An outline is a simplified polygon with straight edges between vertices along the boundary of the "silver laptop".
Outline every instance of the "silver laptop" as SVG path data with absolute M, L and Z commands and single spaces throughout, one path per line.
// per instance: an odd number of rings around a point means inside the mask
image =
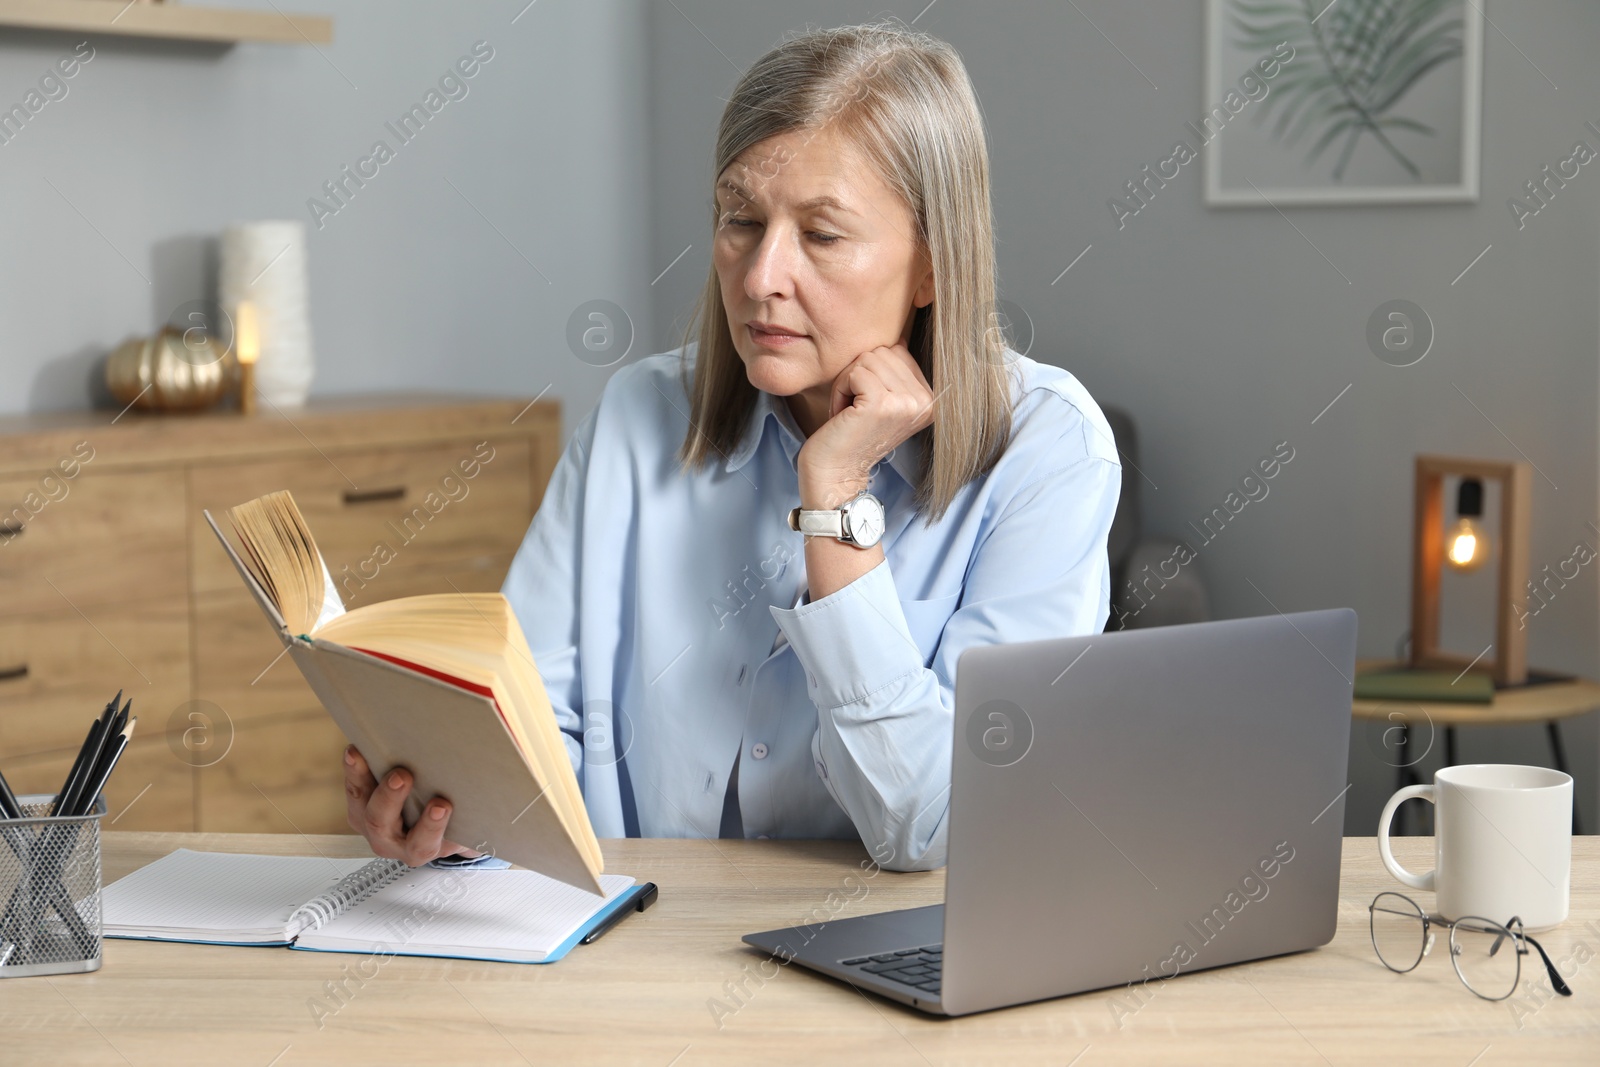
M 755 932 L 742 939 L 756 948 L 930 1013 L 958 1015 L 1128 983 L 1155 983 L 1193 971 L 1323 946 L 1335 933 L 1357 622 L 1354 610 L 1332 609 L 969 649 L 958 661 L 945 904 Z

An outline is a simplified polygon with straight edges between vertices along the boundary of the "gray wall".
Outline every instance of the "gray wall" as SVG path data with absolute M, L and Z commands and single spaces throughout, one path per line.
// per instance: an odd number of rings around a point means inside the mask
M 94 366 L 124 337 L 151 331 L 175 308 L 213 286 L 214 236 L 236 219 L 312 219 L 305 202 L 384 137 L 396 156 L 308 239 L 317 394 L 415 389 L 558 396 L 570 417 L 591 407 L 609 372 L 579 362 L 565 343 L 567 317 L 583 302 L 602 297 L 631 310 L 638 330 L 649 333 L 650 204 L 643 151 L 649 66 L 643 9 L 638 0 L 585 4 L 546 0 L 517 17 L 527 0 L 466 5 L 368 0 L 296 0 L 283 8 L 334 15 L 335 41 L 331 46 L 203 45 L 96 36 L 94 57 L 0 154 L 0 359 L 0 413 L 79 408 L 89 403 Z M 0 30 L 0 103 L 15 104 L 81 36 Z M 408 145 L 385 130 L 481 39 L 495 55 Z M 263 8 L 259 0 L 219 0 L 231 6 Z
M 1349 604 L 1360 612 L 1362 655 L 1387 655 L 1406 629 L 1411 458 L 1420 450 L 1533 460 L 1537 464 L 1532 569 L 1564 559 L 1595 517 L 1600 378 L 1598 171 L 1590 166 L 1519 233 L 1505 199 L 1571 150 L 1600 98 L 1600 7 L 1582 0 L 1490 0 L 1485 63 L 1482 198 L 1470 206 L 1208 210 L 1193 164 L 1120 232 L 1105 202 L 1144 164 L 1159 160 L 1203 108 L 1199 0 L 1049 2 L 860 4 L 540 0 L 512 24 L 525 2 L 464 5 L 295 0 L 294 9 L 335 14 L 335 45 L 207 47 L 98 37 L 96 58 L 0 154 L 0 340 L 0 413 L 77 408 L 91 403 L 94 365 L 123 337 L 148 330 L 210 285 L 210 237 L 234 219 L 309 218 L 305 204 L 481 38 L 497 55 L 450 105 L 309 241 L 319 394 L 407 388 L 558 396 L 570 422 L 591 406 L 609 371 L 576 360 L 565 341 L 569 316 L 592 298 L 620 304 L 637 332 L 632 355 L 673 347 L 709 264 L 705 212 L 714 124 L 738 73 L 790 29 L 896 15 L 953 42 L 965 58 L 988 116 L 1003 295 L 1026 311 L 1038 334 L 1032 355 L 1071 368 L 1100 400 L 1126 407 L 1140 421 L 1148 524 L 1175 533 L 1216 506 L 1248 467 L 1285 439 L 1296 458 L 1200 557 L 1219 616 Z M 1530 624 L 1530 658 L 1544 668 L 1600 674 L 1595 567 L 1590 567 Z M 1392 297 L 1416 301 L 1432 315 L 1439 337 L 1423 362 L 1401 370 L 1377 362 L 1363 342 L 1368 314 Z M 78 37 L 0 30 L 0 104 L 15 103 Z M 1352 743 L 1349 832 L 1370 833 L 1391 776 L 1380 747 L 1358 730 Z M 1546 761 L 1541 731 L 1473 731 L 1462 738 L 1462 760 Z M 1593 715 L 1566 728 L 1592 830 L 1600 737 Z M 1489 243 L 1495 246 L 1456 286 L 1449 283 Z M 1089 244 L 1094 246 L 1058 284 L 1050 283 Z
M 1176 533 L 1217 506 L 1243 473 L 1282 440 L 1297 450 L 1262 501 L 1249 505 L 1199 557 L 1217 615 L 1229 617 L 1347 604 L 1359 611 L 1361 655 L 1388 656 L 1407 629 L 1412 458 L 1421 451 L 1516 459 L 1520 449 L 1548 478 L 1535 474 L 1531 570 L 1566 559 L 1596 517 L 1600 163 L 1589 166 L 1519 233 L 1505 201 L 1582 139 L 1600 149 L 1584 120 L 1600 122 L 1599 5 L 1581 0 L 1490 0 L 1485 55 L 1481 198 L 1471 205 L 1294 208 L 1212 209 L 1203 205 L 1199 163 L 1191 164 L 1120 231 L 1106 201 L 1146 163 L 1155 164 L 1203 113 L 1201 2 L 1061 2 L 937 3 L 868 4 L 794 1 L 755 10 L 739 0 L 678 0 L 652 7 L 655 260 L 666 262 L 692 242 L 692 250 L 657 286 L 658 348 L 677 342 L 672 323 L 688 309 L 709 264 L 704 214 L 715 125 L 739 72 L 793 28 L 864 21 L 889 12 L 951 42 L 963 55 L 988 118 L 1002 295 L 1025 310 L 1038 332 L 1032 356 L 1070 368 L 1099 400 L 1129 409 L 1141 430 L 1148 526 Z M 1530 623 L 1529 656 L 1536 666 L 1595 675 L 1600 666 L 1595 567 L 1591 565 Z M 1438 329 L 1433 350 L 1417 365 L 1400 370 L 1377 361 L 1363 339 L 1368 315 L 1395 297 L 1421 304 Z M 1353 734 L 1347 832 L 1370 834 L 1394 779 L 1380 737 L 1358 728 Z M 1458 753 L 1461 761 L 1548 761 L 1542 729 L 1467 730 Z M 1597 731 L 1593 714 L 1565 727 L 1589 831 L 1595 831 Z M 1495 246 L 1456 286 L 1450 283 L 1487 244 Z M 1093 247 L 1057 285 L 1051 282 L 1089 244 Z M 1311 422 L 1349 384 L 1350 390 L 1314 426 Z M 1437 764 L 1440 745 L 1422 766 L 1425 779 Z

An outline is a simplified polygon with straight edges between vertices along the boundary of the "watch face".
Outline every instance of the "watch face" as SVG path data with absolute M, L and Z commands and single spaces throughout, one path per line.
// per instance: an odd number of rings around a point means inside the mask
M 883 535 L 885 526 L 882 503 L 869 494 L 864 494 L 853 499 L 845 507 L 852 542 L 863 548 L 875 546 Z

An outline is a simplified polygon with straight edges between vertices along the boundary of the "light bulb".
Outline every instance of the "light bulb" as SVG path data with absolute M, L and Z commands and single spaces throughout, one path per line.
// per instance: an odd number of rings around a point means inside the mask
M 1462 517 L 1446 537 L 1445 561 L 1456 571 L 1469 572 L 1478 569 L 1489 556 L 1489 542 L 1474 521 L 1467 517 Z

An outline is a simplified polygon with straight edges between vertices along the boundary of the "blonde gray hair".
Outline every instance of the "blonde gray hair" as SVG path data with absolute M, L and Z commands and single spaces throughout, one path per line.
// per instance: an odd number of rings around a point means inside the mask
M 929 523 L 941 517 L 961 487 L 991 469 L 1010 441 L 1011 403 L 1004 335 L 998 324 L 993 231 L 985 131 L 975 93 L 959 55 L 948 43 L 890 22 L 799 32 L 756 61 L 740 79 L 722 114 L 715 150 L 714 183 L 742 152 L 772 136 L 796 131 L 815 134 L 832 127 L 851 143 L 913 210 L 918 248 L 928 253 L 936 292 L 931 304 L 916 311 L 907 345 L 934 392 L 934 423 L 918 433 L 923 466 L 916 479 L 915 508 Z M 678 457 L 687 470 L 737 448 L 757 397 L 735 348 L 713 265 L 684 335 L 684 344 L 699 335 L 692 379 L 685 359 L 684 387 L 691 400 L 690 425 Z M 713 234 L 721 212 L 713 195 Z

